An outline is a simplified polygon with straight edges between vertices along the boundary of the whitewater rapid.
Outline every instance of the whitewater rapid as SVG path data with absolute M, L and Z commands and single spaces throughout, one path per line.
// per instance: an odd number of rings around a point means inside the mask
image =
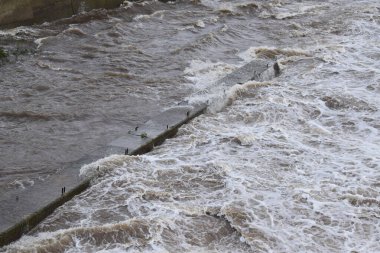
M 197 3 L 211 9 L 215 15 L 230 16 L 212 36 L 197 43 L 208 43 L 208 50 L 213 50 L 214 44 L 233 38 L 237 41 L 249 33 L 251 15 L 262 21 L 260 29 L 274 40 L 260 46 L 258 42 L 236 51 L 233 44 L 223 43 L 223 47 L 233 56 L 218 60 L 211 60 L 200 57 L 189 60 L 183 72 L 188 88 L 192 90 L 187 99 L 194 102 L 210 101 L 209 111 L 180 129 L 176 137 L 168 140 L 148 154 L 140 156 L 110 156 L 81 168 L 81 176 L 95 176 L 90 188 L 61 207 L 33 231 L 2 250 L 10 252 L 353 252 L 380 252 L 380 103 L 378 98 L 380 91 L 380 4 L 376 1 L 230 1 L 204 0 Z M 270 79 L 223 86 L 218 80 L 249 62 L 264 59 L 278 62 L 282 74 Z M 167 14 L 160 12 L 138 18 L 141 20 Z M 212 21 L 205 18 L 197 27 L 206 28 Z

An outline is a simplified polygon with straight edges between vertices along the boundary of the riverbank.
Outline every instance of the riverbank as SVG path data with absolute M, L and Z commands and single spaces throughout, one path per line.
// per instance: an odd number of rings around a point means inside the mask
M 2 0 L 0 3 L 0 27 L 14 27 L 20 25 L 30 24 L 43 22 L 71 16 L 83 11 L 87 11 L 98 8 L 107 8 L 105 9 L 115 8 L 121 5 L 125 1 L 121 0 L 16 0 L 18 1 L 10 0 Z

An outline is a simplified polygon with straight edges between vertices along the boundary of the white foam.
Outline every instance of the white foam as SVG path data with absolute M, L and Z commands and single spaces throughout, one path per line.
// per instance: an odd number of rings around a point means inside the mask
M 38 49 L 42 46 L 44 41 L 52 37 L 49 36 L 47 37 L 39 38 L 35 40 L 34 39 L 34 43 L 37 45 L 37 49 Z
M 380 144 L 379 130 L 380 112 L 378 77 L 379 61 L 372 56 L 377 55 L 378 25 L 369 20 L 351 23 L 346 34 L 329 36 L 318 30 L 321 43 L 280 47 L 254 46 L 239 55 L 247 62 L 258 57 L 256 49 L 266 49 L 275 55 L 282 66 L 282 74 L 271 82 L 250 81 L 242 85 L 220 86 L 216 81 L 239 66 L 220 62 L 193 60 L 185 72 L 195 94 L 190 99 L 209 99 L 211 113 L 199 117 L 179 130 L 178 135 L 146 155 L 134 158 L 126 156 L 112 156 L 82 168 L 82 175 L 100 175 L 89 190 L 62 207 L 43 224 L 42 228 L 64 224 L 63 234 L 83 227 L 106 230 L 116 224 L 124 224 L 133 217 L 149 227 L 145 233 L 149 239 L 134 240 L 131 248 L 123 248 L 122 244 L 130 245 L 126 235 L 121 244 L 81 244 L 78 238 L 78 251 L 88 248 L 102 251 L 135 250 L 146 252 L 162 251 L 193 252 L 211 251 L 223 252 L 379 252 L 380 228 L 379 214 Z M 39 233 L 34 240 L 24 243 L 36 249 L 47 234 Z M 352 7 L 347 4 L 345 12 L 354 8 L 360 14 L 362 2 Z M 28 239 L 23 239 L 11 247 L 16 248 Z M 73 245 L 69 250 L 77 251 Z M 333 3 L 330 8 L 338 8 Z
M 28 187 L 29 187 L 34 185 L 35 181 L 29 178 L 24 178 L 26 179 L 15 180 L 11 183 L 9 184 L 12 185 L 18 188 L 25 189 Z
M 195 25 L 197 27 L 201 28 L 205 28 L 205 24 L 202 20 L 198 20 Z
M 84 176 L 90 178 L 91 178 L 98 175 L 103 174 L 109 170 L 114 168 L 117 167 L 124 166 L 127 161 L 132 160 L 139 159 L 134 156 L 116 155 L 111 155 L 111 156 L 100 159 L 94 162 L 87 165 L 82 166 L 80 170 L 80 176 Z
M 238 66 L 235 66 L 221 62 L 214 62 L 208 61 L 194 60 L 190 62 L 190 66 L 186 68 L 184 72 L 188 80 L 191 81 L 195 91 L 203 90 L 208 87 L 212 84 L 226 75 L 232 72 Z

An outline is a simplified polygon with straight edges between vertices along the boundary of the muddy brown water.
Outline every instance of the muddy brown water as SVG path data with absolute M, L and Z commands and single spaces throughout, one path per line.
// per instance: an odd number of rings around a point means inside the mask
M 2 251 L 19 252 L 379 252 L 380 155 L 379 75 L 380 9 L 378 1 L 311 1 L 244 1 L 201 0 L 170 3 L 148 2 L 130 4 L 112 11 L 98 10 L 43 25 L 18 28 L 1 32 L 1 45 L 6 49 L 27 48 L 28 52 L 2 63 L 0 81 L 1 171 L 2 192 L 38 183 L 58 169 L 65 169 L 65 162 L 78 158 L 142 123 L 152 115 L 183 100 L 211 102 L 210 111 L 181 129 L 178 135 L 150 153 L 139 157 L 112 156 L 81 168 L 82 176 L 97 175 L 90 188 L 58 209 L 33 231 Z M 219 80 L 247 62 L 258 59 L 277 61 L 282 74 L 270 81 L 251 81 L 231 87 L 223 87 Z

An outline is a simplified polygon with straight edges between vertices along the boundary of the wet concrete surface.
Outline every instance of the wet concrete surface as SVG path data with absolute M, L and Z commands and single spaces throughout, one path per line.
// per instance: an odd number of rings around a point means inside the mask
M 250 80 L 260 80 L 262 76 L 262 72 L 263 74 L 269 67 L 273 65 L 273 62 L 272 62 L 268 60 L 255 60 L 257 61 L 253 61 L 246 64 L 240 68 L 227 75 L 218 82 L 220 84 L 231 85 L 244 83 Z

